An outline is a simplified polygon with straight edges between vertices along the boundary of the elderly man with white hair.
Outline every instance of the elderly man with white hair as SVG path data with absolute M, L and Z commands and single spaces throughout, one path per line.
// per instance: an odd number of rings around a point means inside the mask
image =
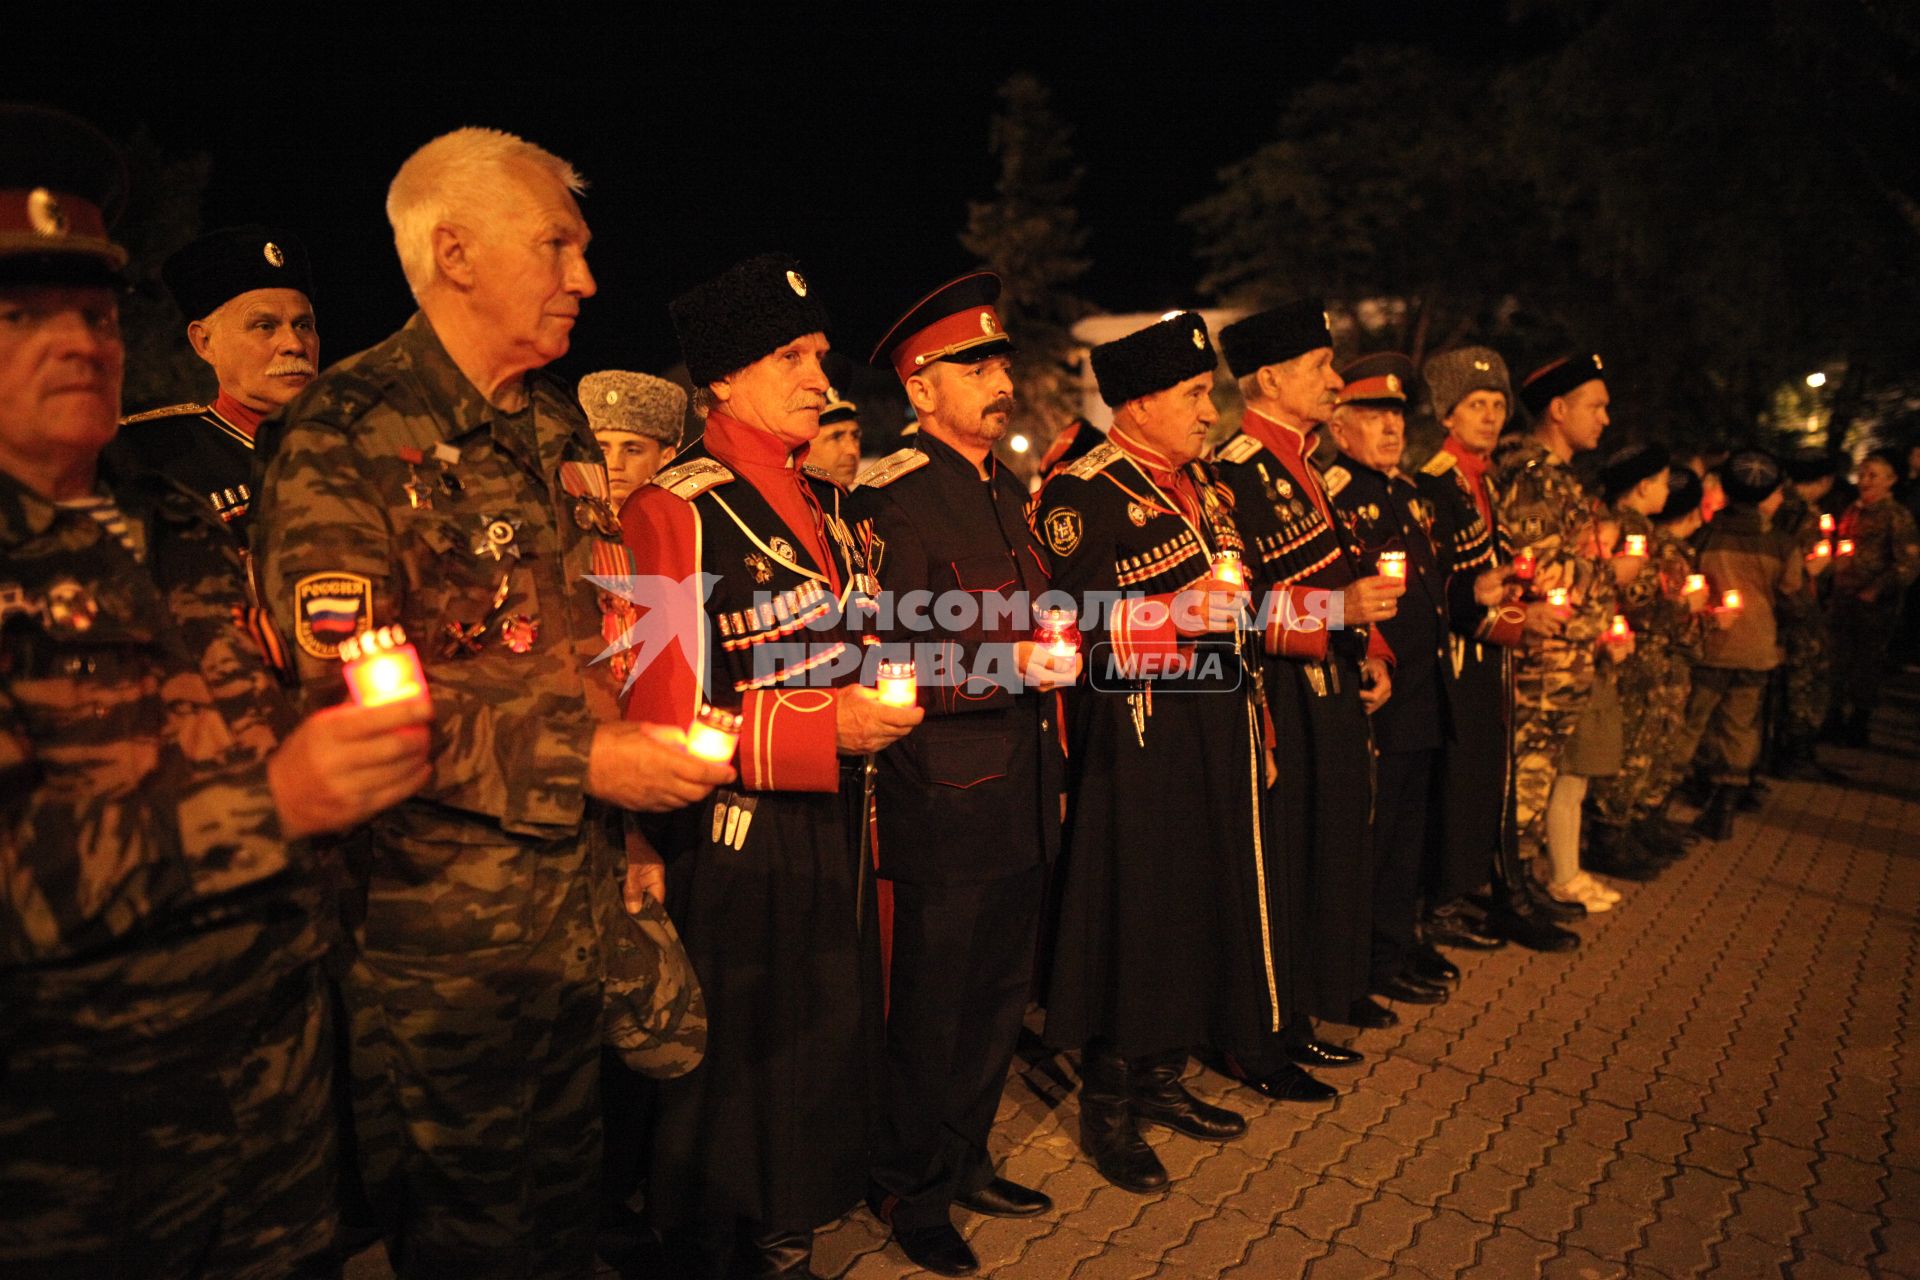
M 258 498 L 255 533 L 269 602 L 293 646 L 306 699 L 323 705 L 344 695 L 340 642 L 371 628 L 400 627 L 421 661 L 434 710 L 432 776 L 416 798 L 369 826 L 344 853 L 346 946 L 343 961 L 358 1158 L 392 1259 L 401 1276 L 579 1276 L 590 1267 L 601 1137 L 597 1101 L 602 972 L 588 890 L 618 884 L 608 865 L 619 808 L 661 812 L 702 798 L 733 771 L 688 755 L 676 730 L 619 720 L 601 629 L 603 601 L 585 580 L 617 545 L 604 461 L 569 387 L 539 371 L 567 351 L 583 301 L 594 293 L 578 177 L 566 162 L 510 134 L 466 128 L 430 141 L 400 167 L 387 201 L 400 260 L 420 309 L 396 335 L 332 368 L 290 405 Z

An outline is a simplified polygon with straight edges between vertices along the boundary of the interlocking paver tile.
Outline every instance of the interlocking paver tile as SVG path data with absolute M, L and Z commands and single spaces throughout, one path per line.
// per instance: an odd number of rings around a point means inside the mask
M 1362 1207 L 1352 1226 L 1335 1236 L 1335 1243 L 1349 1246 L 1375 1258 L 1391 1260 L 1411 1246 L 1419 1227 L 1434 1216 L 1434 1210 L 1426 1205 L 1415 1203 L 1390 1192 L 1382 1194 Z

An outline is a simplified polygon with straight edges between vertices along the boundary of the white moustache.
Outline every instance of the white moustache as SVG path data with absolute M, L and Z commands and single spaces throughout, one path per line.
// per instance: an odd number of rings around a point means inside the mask
M 317 374 L 316 367 L 309 361 L 300 359 L 281 364 L 271 365 L 266 372 L 267 376 L 283 376 L 293 374 L 302 374 L 312 376 Z

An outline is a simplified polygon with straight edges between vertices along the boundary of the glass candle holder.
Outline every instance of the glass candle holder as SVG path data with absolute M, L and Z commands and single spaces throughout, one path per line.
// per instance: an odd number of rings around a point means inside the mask
M 738 714 L 703 703 L 686 732 L 686 750 L 689 755 L 711 762 L 725 764 L 732 760 L 736 750 L 743 718 Z
M 1623 546 L 1622 555 L 1629 557 L 1645 558 L 1647 551 L 1647 537 L 1642 534 L 1635 533 L 1625 535 Z
M 1407 570 L 1407 554 L 1403 551 L 1382 551 L 1377 558 L 1377 572 L 1382 576 L 1402 581 L 1406 580 Z
M 1547 594 L 1547 601 L 1555 607 L 1566 607 L 1569 601 L 1569 591 L 1565 588 L 1550 588 Z
M 1632 632 L 1628 621 L 1624 615 L 1616 614 L 1611 618 L 1610 635 L 1618 639 L 1623 639 L 1631 636 Z
M 1512 561 L 1514 579 L 1521 582 L 1529 582 L 1534 578 L 1538 563 L 1532 552 L 1523 550 L 1516 553 Z
M 1824 535 L 1831 535 L 1835 530 L 1835 517 L 1830 513 L 1822 513 L 1819 518 L 1819 531 Z
M 1854 543 L 1851 539 L 1842 538 L 1838 541 L 1837 548 L 1838 555 L 1843 556 L 1849 556 L 1853 555 L 1855 550 Z
M 915 666 L 912 660 L 882 661 L 877 666 L 877 693 L 879 701 L 887 705 L 899 707 L 913 707 L 917 700 L 917 690 Z
M 1705 592 L 1708 588 L 1707 580 L 1704 574 L 1694 573 L 1687 576 L 1684 589 L 1686 593 Z
M 403 628 L 397 625 L 363 632 L 342 642 L 339 650 L 349 691 L 356 705 L 371 707 L 426 696 L 427 690 L 423 669 L 416 650 L 407 640 Z
M 1832 543 L 1827 539 L 1823 538 L 1816 542 L 1809 554 L 1809 558 L 1816 559 L 1830 558 L 1833 553 Z
M 1243 561 L 1239 552 L 1224 550 L 1217 553 L 1212 559 L 1211 570 L 1212 576 L 1218 581 L 1237 587 L 1246 586 L 1246 580 Z
M 1036 620 L 1035 640 L 1055 656 L 1070 659 L 1078 654 L 1081 636 L 1076 624 L 1076 614 L 1069 608 L 1048 608 L 1041 610 Z
M 1731 611 L 1739 611 L 1742 607 L 1741 593 L 1736 589 L 1729 589 L 1723 593 L 1722 604 L 1724 609 Z

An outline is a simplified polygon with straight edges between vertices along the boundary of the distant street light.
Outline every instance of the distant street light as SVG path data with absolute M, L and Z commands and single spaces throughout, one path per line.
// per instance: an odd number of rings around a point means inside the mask
M 1825 372 L 1816 371 L 1807 375 L 1805 379 L 1806 384 L 1809 388 L 1818 389 L 1824 386 L 1827 380 Z
M 1030 448 L 1030 441 L 1026 435 L 1019 433 L 1014 433 L 1008 440 L 1009 447 L 1015 454 L 1026 454 Z

